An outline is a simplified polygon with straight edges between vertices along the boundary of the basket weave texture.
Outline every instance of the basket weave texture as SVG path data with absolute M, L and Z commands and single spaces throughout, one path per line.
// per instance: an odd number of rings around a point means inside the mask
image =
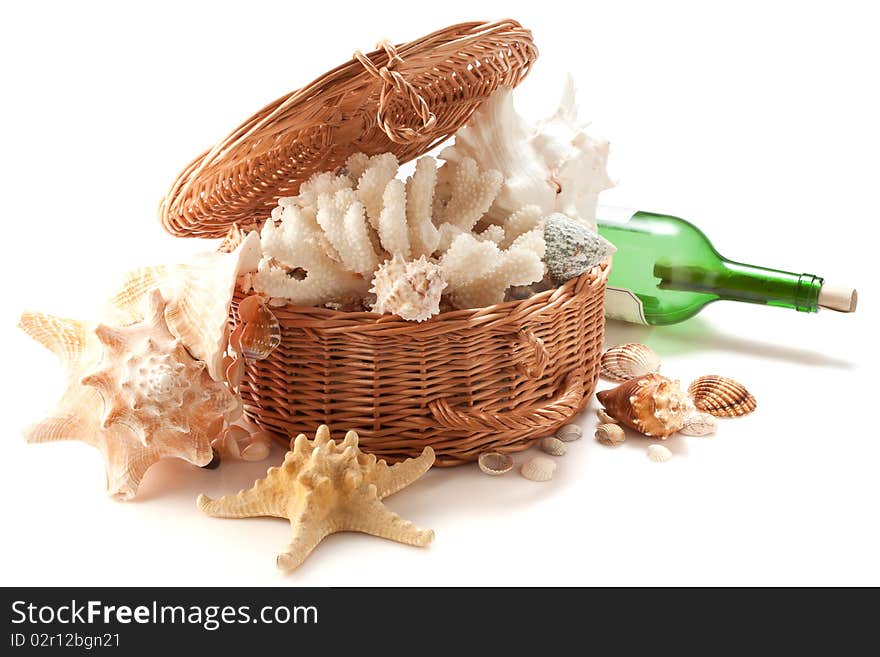
M 351 153 L 377 154 L 392 151 L 402 163 L 423 154 L 463 126 L 476 108 L 500 86 L 515 87 L 528 73 L 538 53 L 529 32 L 513 19 L 490 23 L 465 23 L 452 26 L 399 46 L 382 41 L 377 50 L 365 55 L 357 51 L 352 59 L 304 87 L 269 104 L 182 170 L 160 205 L 160 219 L 167 232 L 180 237 L 223 237 L 234 223 L 242 227 L 262 223 L 281 197 L 297 195 L 300 184 L 313 174 L 342 166 Z
M 392 461 L 418 455 L 427 444 L 435 448 L 437 465 L 450 466 L 474 460 L 484 451 L 519 451 L 552 432 L 584 407 L 595 386 L 604 327 L 604 292 L 608 266 L 604 264 L 584 275 L 523 301 L 513 301 L 484 308 L 442 313 L 420 324 L 392 316 L 293 306 L 272 309 L 281 324 L 282 342 L 267 359 L 250 365 L 240 389 L 247 416 L 286 443 L 296 433 L 311 435 L 322 422 L 335 431 L 358 430 L 361 447 Z M 295 195 L 311 174 L 340 167 L 352 153 L 393 153 L 403 162 L 423 154 L 460 128 L 482 102 L 501 86 L 514 87 L 526 76 L 538 54 L 529 32 L 513 19 L 490 23 L 468 23 L 452 26 L 401 46 L 383 42 L 375 52 L 361 54 L 307 86 L 271 103 L 181 171 L 159 208 L 161 221 L 171 234 L 190 237 L 223 237 L 233 225 L 244 228 L 261 226 L 280 197 Z M 242 293 L 235 292 L 231 321 L 235 325 Z
M 285 437 L 312 432 L 318 424 L 327 424 L 335 432 L 356 429 L 362 448 L 392 461 L 418 455 L 427 444 L 434 447 L 437 465 L 450 466 L 472 461 L 485 451 L 513 452 L 528 448 L 536 439 L 550 434 L 583 408 L 594 390 L 604 329 L 604 294 L 607 266 L 603 265 L 561 286 L 521 301 L 512 301 L 480 309 L 445 312 L 423 323 L 408 322 L 392 316 L 289 306 L 274 310 L 282 329 L 282 343 L 267 359 L 250 366 L 240 389 L 247 417 L 265 429 Z M 233 303 L 236 322 L 238 303 L 243 297 L 239 294 Z

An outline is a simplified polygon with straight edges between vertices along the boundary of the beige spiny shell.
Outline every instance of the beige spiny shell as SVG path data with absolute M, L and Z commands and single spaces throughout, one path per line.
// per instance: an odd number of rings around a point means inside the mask
M 662 445 L 656 444 L 652 444 L 647 449 L 647 455 L 650 460 L 654 462 L 666 462 L 672 458 L 672 453 L 669 449 Z
M 688 390 L 694 404 L 698 409 L 717 417 L 733 417 L 745 415 L 755 410 L 756 406 L 755 397 L 740 383 L 730 378 L 716 375 L 706 375 L 698 378 L 691 383 Z
M 426 447 L 420 456 L 391 466 L 359 450 L 357 432 L 349 431 L 338 446 L 331 438 L 328 427 L 322 425 L 311 442 L 303 433 L 296 437 L 281 466 L 269 468 L 265 478 L 257 481 L 252 488 L 214 500 L 203 495 L 198 498 L 198 508 L 214 517 L 238 518 L 268 516 L 286 518 L 290 521 L 292 533 L 289 547 L 276 558 L 278 567 L 287 571 L 297 568 L 327 535 L 343 531 L 358 531 L 415 546 L 426 546 L 434 539 L 432 530 L 420 530 L 385 507 L 380 501 L 411 484 L 428 470 L 434 462 L 433 449 Z
M 609 446 L 617 446 L 621 444 L 625 441 L 625 432 L 619 425 L 612 423 L 601 424 L 596 427 L 595 436 L 596 440 L 602 444 Z
M 394 314 L 406 320 L 421 322 L 440 312 L 439 305 L 442 293 L 447 284 L 440 266 L 428 260 L 423 256 L 416 260 L 407 262 L 398 254 L 376 269 L 370 292 L 376 295 L 376 301 L 373 307 L 374 312 Z
M 179 339 L 193 357 L 206 363 L 210 375 L 216 381 L 224 381 L 225 373 L 222 363 L 227 344 L 226 335 L 230 305 L 237 278 L 242 273 L 256 269 L 261 257 L 259 233 L 251 232 L 246 235 L 232 253 L 211 253 L 199 255 L 187 264 L 147 267 L 130 272 L 122 286 L 106 307 L 102 319 L 110 324 L 124 326 L 143 319 L 143 299 L 158 287 L 167 303 L 164 317 L 173 336 Z
M 716 429 L 716 421 L 714 417 L 708 413 L 698 412 L 691 412 L 686 416 L 684 424 L 678 433 L 691 436 L 705 436 L 715 433 Z
M 25 430 L 27 442 L 43 442 L 59 440 L 81 440 L 99 449 L 104 455 L 108 492 L 118 499 L 127 500 L 133 498 L 146 470 L 158 460 L 168 457 L 180 458 L 203 467 L 212 461 L 211 440 L 225 421 L 233 421 L 241 414 L 241 405 L 224 384 L 213 381 L 201 361 L 196 361 L 170 332 L 165 321 L 165 305 L 159 292 L 155 290 L 147 297 L 148 305 L 143 321 L 120 328 L 52 317 L 36 313 L 24 313 L 18 325 L 30 336 L 58 355 L 68 370 L 68 381 L 65 393 L 51 416 Z
M 567 444 L 555 436 L 546 436 L 540 442 L 540 446 L 541 450 L 554 456 L 561 456 L 566 454 L 567 450 Z
M 597 399 L 619 422 L 645 435 L 664 439 L 680 429 L 690 408 L 690 401 L 680 388 L 678 381 L 674 381 L 655 373 L 651 373 L 625 382 L 615 388 L 597 393 Z
M 510 471 L 514 465 L 514 459 L 508 454 L 496 452 L 481 453 L 478 459 L 478 465 L 481 471 L 488 475 L 493 476 L 501 475 Z
M 553 476 L 557 466 L 554 461 L 546 457 L 537 456 L 532 458 L 524 463 L 521 468 L 521 472 L 522 476 L 530 480 L 538 482 L 549 481 Z
M 660 360 L 656 353 L 648 346 L 638 343 L 628 343 L 611 347 L 602 354 L 600 364 L 600 376 L 611 381 L 622 382 L 651 373 L 659 371 L 660 365 Z

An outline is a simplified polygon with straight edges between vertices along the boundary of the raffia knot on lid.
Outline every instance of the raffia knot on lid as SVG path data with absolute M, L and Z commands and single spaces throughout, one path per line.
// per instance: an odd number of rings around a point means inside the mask
M 362 64 L 369 74 L 384 82 L 380 96 L 377 114 L 377 121 L 390 140 L 395 143 L 404 144 L 411 142 L 421 137 L 421 132 L 431 130 L 436 123 L 436 117 L 424 99 L 406 79 L 399 72 L 391 70 L 395 64 L 404 62 L 391 42 L 386 39 L 377 42 L 377 49 L 384 49 L 388 57 L 388 64 L 379 68 L 360 51 L 355 51 L 353 58 Z M 392 91 L 403 94 L 422 123 L 421 131 L 404 126 L 394 126 L 388 117 L 389 98 Z

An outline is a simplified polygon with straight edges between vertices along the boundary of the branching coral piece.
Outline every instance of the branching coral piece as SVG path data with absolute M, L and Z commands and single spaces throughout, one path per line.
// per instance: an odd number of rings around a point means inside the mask
M 414 174 L 408 178 L 406 185 L 406 217 L 409 228 L 409 240 L 412 257 L 429 256 L 436 251 L 439 245 L 440 235 L 432 220 L 432 213 L 435 189 L 437 181 L 436 160 L 427 156 L 419 159 L 416 164 Z
M 543 214 L 540 208 L 535 205 L 527 205 L 511 215 L 504 224 L 504 230 L 505 234 L 504 238 L 499 245 L 503 248 L 507 248 L 521 235 L 538 227 L 543 218 Z
M 332 196 L 324 194 L 317 198 L 317 220 L 326 237 L 338 254 L 342 262 L 348 269 L 368 278 L 378 265 L 379 259 L 372 246 L 362 204 L 358 201 L 355 192 L 350 189 L 341 189 Z
M 503 182 L 501 173 L 491 169 L 480 172 L 475 160 L 469 157 L 462 157 L 443 166 L 438 173 L 438 183 L 435 195 L 433 217 L 436 224 L 449 223 L 464 230 L 471 230 L 490 208 Z
M 393 255 L 400 255 L 406 258 L 410 257 L 409 233 L 406 216 L 406 207 L 405 186 L 403 182 L 393 178 L 387 185 L 382 198 L 383 204 L 380 214 L 378 230 L 381 243 L 387 252 Z
M 453 241 L 449 249 L 443 256 L 440 264 L 449 285 L 449 298 L 457 308 L 478 308 L 502 302 L 507 288 L 512 286 L 527 285 L 542 279 L 544 274 L 544 266 L 540 256 L 542 241 L 539 234 L 520 237 L 522 241 L 503 251 L 490 241 L 482 241 L 469 233 L 460 233 Z
M 383 205 L 384 192 L 389 182 L 395 178 L 399 165 L 396 157 L 389 152 L 371 157 L 365 170 L 358 180 L 357 187 L 357 194 L 359 199 L 364 206 L 371 226 L 375 230 L 379 230 L 379 221 Z

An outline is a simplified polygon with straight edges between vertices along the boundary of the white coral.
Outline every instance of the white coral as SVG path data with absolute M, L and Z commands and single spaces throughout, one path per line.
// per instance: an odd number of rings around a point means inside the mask
M 573 84 L 569 78 L 558 110 L 549 118 L 532 126 L 515 112 L 511 89 L 501 88 L 473 115 L 467 126 L 457 132 L 454 144 L 443 150 L 440 157 L 451 163 L 473 159 L 481 169 L 500 171 L 505 181 L 487 214 L 490 221 L 503 224 L 511 215 L 528 205 L 538 206 L 543 217 L 555 212 L 562 212 L 581 221 L 595 230 L 595 209 L 598 194 L 613 185 L 606 172 L 608 142 L 589 135 L 577 118 Z
M 448 294 L 453 304 L 459 308 L 478 308 L 502 302 L 507 287 L 530 284 L 542 279 L 544 275 L 543 254 L 543 240 L 538 230 L 534 236 L 529 232 L 530 240 L 522 236 L 508 249 L 501 251 L 493 241 L 479 239 L 470 233 L 462 233 L 455 237 L 449 249 L 441 258 L 440 265 L 449 285 Z

